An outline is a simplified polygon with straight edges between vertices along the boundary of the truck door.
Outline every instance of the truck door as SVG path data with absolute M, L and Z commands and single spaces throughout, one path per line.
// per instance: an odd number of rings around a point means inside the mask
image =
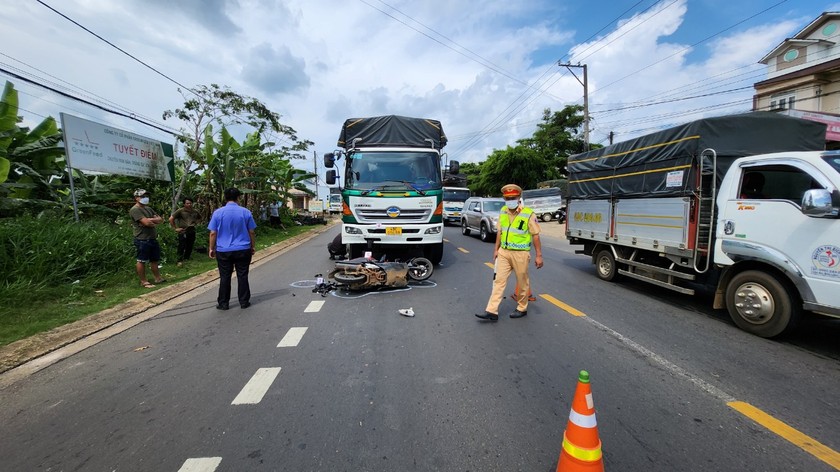
M 723 208 L 718 233 L 720 240 L 731 240 L 749 243 L 755 247 L 757 254 L 762 254 L 781 263 L 791 262 L 801 273 L 813 292 L 815 300 L 805 300 L 840 307 L 840 242 L 838 238 L 840 223 L 838 219 L 809 217 L 800 212 L 802 196 L 806 190 L 827 187 L 829 178 L 808 163 L 792 160 L 791 163 L 744 167 L 736 190 Z

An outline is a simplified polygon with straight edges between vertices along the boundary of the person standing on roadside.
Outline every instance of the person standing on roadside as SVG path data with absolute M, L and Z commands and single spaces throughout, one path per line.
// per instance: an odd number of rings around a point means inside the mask
M 272 227 L 276 228 L 281 226 L 281 222 L 279 212 L 279 206 L 276 201 L 272 201 L 269 205 L 268 210 L 269 208 L 269 222 Z
M 137 189 L 134 193 L 135 204 L 129 211 L 133 226 L 134 244 L 136 248 L 136 272 L 139 277 L 141 286 L 145 288 L 152 288 L 156 286 L 148 281 L 146 275 L 146 264 L 149 264 L 151 271 L 154 276 L 155 283 L 162 283 L 167 281 L 161 277 L 158 264 L 160 259 L 161 251 L 158 243 L 156 226 L 165 221 L 149 206 L 150 198 L 150 193 L 143 189 Z
M 228 188 L 224 192 L 225 205 L 214 211 L 208 226 L 210 232 L 208 254 L 210 258 L 216 259 L 220 277 L 220 282 L 216 308 L 222 310 L 229 310 L 232 275 L 234 268 L 237 274 L 238 288 L 237 294 L 240 307 L 244 309 L 250 306 L 250 289 L 248 277 L 249 268 L 255 249 L 255 231 L 256 225 L 252 213 L 246 208 L 239 206 L 237 202 L 241 192 L 236 188 Z
M 517 308 L 510 314 L 510 318 L 520 318 L 527 315 L 528 297 L 530 290 L 528 268 L 531 246 L 535 248 L 535 264 L 538 270 L 544 265 L 539 234 L 540 230 L 536 217 L 531 209 L 520 204 L 522 189 L 518 185 L 508 184 L 501 188 L 505 202 L 505 206 L 500 213 L 499 222 L 493 258 L 495 263 L 494 279 L 492 292 L 484 313 L 474 315 L 484 320 L 498 321 L 498 311 L 510 273 L 514 272 L 519 289 L 517 293 Z
M 178 242 L 177 257 L 177 266 L 182 266 L 184 261 L 190 259 L 193 250 L 196 234 L 196 226 L 200 221 L 200 215 L 193 207 L 193 199 L 186 196 L 183 200 L 183 207 L 175 211 L 169 218 L 169 223 L 176 233 Z

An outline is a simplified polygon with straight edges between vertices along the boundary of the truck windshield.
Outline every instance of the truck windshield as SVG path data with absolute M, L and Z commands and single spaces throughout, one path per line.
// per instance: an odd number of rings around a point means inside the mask
M 329 199 L 330 203 L 342 203 L 342 196 L 339 194 L 331 194 Z
M 830 156 L 825 156 L 823 157 L 826 162 L 836 171 L 840 174 L 840 155 L 828 155 Z
M 467 189 L 450 189 L 444 188 L 443 201 L 458 202 L 465 202 L 470 196 L 470 191 Z
M 439 156 L 436 152 L 420 151 L 367 151 L 351 153 L 347 158 L 346 188 L 358 190 L 404 190 L 408 188 L 424 191 L 441 188 L 441 177 Z

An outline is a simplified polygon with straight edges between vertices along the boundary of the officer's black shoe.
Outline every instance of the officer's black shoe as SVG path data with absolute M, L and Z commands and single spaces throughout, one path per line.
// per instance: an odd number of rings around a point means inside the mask
M 251 306 L 251 303 L 249 302 L 243 302 L 245 303 L 241 303 L 240 306 L 243 309 L 245 309 Z
M 523 317 L 527 315 L 527 311 L 523 311 L 515 310 L 509 315 L 511 319 L 512 318 L 519 318 Z
M 229 309 L 229 305 L 227 304 L 217 304 L 216 308 L 219 310 L 227 310 Z
M 483 313 L 485 314 L 475 314 L 475 316 L 481 319 L 485 320 L 494 321 L 498 321 L 499 318 L 497 314 L 493 314 L 488 312 Z

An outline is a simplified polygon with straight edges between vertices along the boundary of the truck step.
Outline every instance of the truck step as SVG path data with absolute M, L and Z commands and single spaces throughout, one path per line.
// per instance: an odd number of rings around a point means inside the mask
M 622 269 L 618 269 L 618 273 L 628 277 L 640 280 L 671 290 L 685 294 L 692 295 L 696 292 L 692 289 L 684 288 L 658 280 L 638 274 L 630 272 L 626 270 Z
M 635 261 L 620 258 L 616 258 L 616 261 L 625 264 L 641 268 L 647 270 L 687 280 L 695 280 L 695 275 L 663 268 Z

